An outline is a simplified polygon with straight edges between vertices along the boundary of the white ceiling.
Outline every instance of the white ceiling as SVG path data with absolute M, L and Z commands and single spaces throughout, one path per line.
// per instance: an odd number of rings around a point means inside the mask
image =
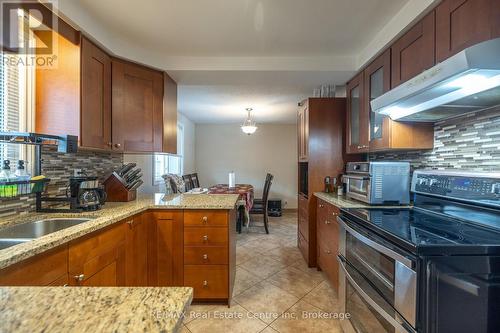
M 401 25 L 395 18 L 411 3 L 422 3 L 423 0 L 142 0 L 64 0 L 59 2 L 60 11 L 82 28 L 117 54 L 167 70 L 179 84 L 179 111 L 195 122 L 243 122 L 246 107 L 254 107 L 257 122 L 294 123 L 297 102 L 312 94 L 313 88 L 323 84 L 344 84 L 357 68 L 357 57 L 391 21 Z M 435 0 L 424 0 L 427 4 Z

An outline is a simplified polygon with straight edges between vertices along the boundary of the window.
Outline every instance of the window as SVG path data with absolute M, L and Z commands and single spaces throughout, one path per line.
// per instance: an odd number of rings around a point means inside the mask
M 34 82 L 33 77 L 33 69 L 21 64 L 11 65 L 17 61 L 13 58 L 21 57 L 19 55 L 2 52 L 0 55 L 0 131 L 5 132 L 26 132 L 31 130 L 32 114 L 32 109 L 31 104 L 33 100 L 32 96 L 33 88 L 31 85 Z M 11 168 L 13 172 L 18 160 L 32 160 L 28 147 L 24 145 L 10 144 L 0 144 L 0 158 L 2 165 L 4 160 L 9 160 L 11 163 Z
M 27 132 L 31 131 L 33 127 L 34 93 L 34 76 L 35 70 L 34 66 L 27 65 L 26 55 L 21 55 L 8 52 L 0 49 L 0 131 L 5 132 Z M 14 171 L 18 160 L 33 161 L 33 149 L 25 145 L 11 144 L 4 144 L 0 143 L 0 162 L 3 166 L 3 160 L 10 160 L 12 172 Z M 32 34 L 28 37 L 30 42 L 34 39 Z M 20 25 L 25 24 L 25 20 L 19 20 Z M 19 35 L 20 41 L 23 39 L 22 34 Z M 23 31 L 22 25 L 18 31 Z M 31 163 L 28 167 L 32 167 Z
M 181 175 L 183 174 L 184 150 L 184 128 L 182 124 L 178 123 L 177 128 L 177 155 L 169 154 L 157 154 L 159 153 L 153 155 L 153 184 L 156 185 L 164 182 L 161 176 L 169 173 L 174 174 Z

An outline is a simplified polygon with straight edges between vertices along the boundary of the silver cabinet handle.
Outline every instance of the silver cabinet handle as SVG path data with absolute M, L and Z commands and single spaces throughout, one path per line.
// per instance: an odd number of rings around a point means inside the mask
M 203 260 L 208 260 L 208 254 L 204 254 L 203 256 Z
M 334 213 L 333 211 L 332 216 L 336 217 L 338 215 L 335 211 Z
M 202 219 L 203 223 L 207 223 L 208 221 L 208 217 L 206 216 L 205 215 Z
M 342 227 L 350 234 L 358 240 L 377 251 L 382 253 L 399 262 L 413 270 L 413 262 L 409 259 L 398 253 L 386 247 L 381 245 L 374 241 L 361 234 L 347 225 L 342 219 L 343 218 L 338 217 L 337 220 Z
M 206 287 L 208 286 L 208 281 L 206 280 L 203 281 L 203 286 Z
M 126 222 L 131 228 L 133 226 L 134 222 L 135 221 L 131 220 Z
M 327 225 L 331 224 L 331 222 L 327 220 L 323 223 L 325 223 Z
M 114 144 L 114 147 L 118 149 L 121 148 L 121 144 L 117 143 L 118 144 Z
M 203 238 L 204 241 L 208 241 L 208 235 L 204 235 Z
M 83 281 L 85 279 L 85 275 L 83 274 L 79 274 L 81 275 L 76 275 L 74 276 L 75 280 L 77 280 L 79 282 Z
M 332 251 L 328 250 L 323 251 L 327 254 L 331 254 L 331 252 Z
M 347 270 L 346 265 L 343 258 L 342 260 L 341 256 L 337 257 L 341 271 L 349 282 L 352 286 L 366 302 L 395 328 L 397 332 L 410 332 L 414 333 L 416 331 L 405 326 L 405 327 L 393 317 L 386 312 L 379 304 L 372 299 L 354 279 Z
M 323 204 L 319 204 L 320 209 L 321 208 L 324 208 L 324 205 Z

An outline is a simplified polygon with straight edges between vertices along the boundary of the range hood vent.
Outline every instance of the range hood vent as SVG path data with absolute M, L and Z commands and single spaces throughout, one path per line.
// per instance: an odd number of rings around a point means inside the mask
M 379 97 L 371 101 L 372 110 L 377 113 L 390 116 L 392 120 L 423 122 L 434 122 L 472 112 L 486 109 L 500 105 L 500 38 L 480 43 L 457 54 Z

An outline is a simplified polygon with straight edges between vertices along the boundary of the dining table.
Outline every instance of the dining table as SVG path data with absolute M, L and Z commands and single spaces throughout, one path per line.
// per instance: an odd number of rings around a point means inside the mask
M 241 233 L 243 224 L 244 225 L 248 226 L 250 221 L 250 212 L 253 206 L 254 198 L 254 187 L 249 184 L 237 184 L 233 187 L 231 187 L 227 184 L 217 184 L 208 188 L 208 194 L 239 194 L 239 199 L 237 203 L 238 211 L 238 216 L 236 228 L 238 233 Z

